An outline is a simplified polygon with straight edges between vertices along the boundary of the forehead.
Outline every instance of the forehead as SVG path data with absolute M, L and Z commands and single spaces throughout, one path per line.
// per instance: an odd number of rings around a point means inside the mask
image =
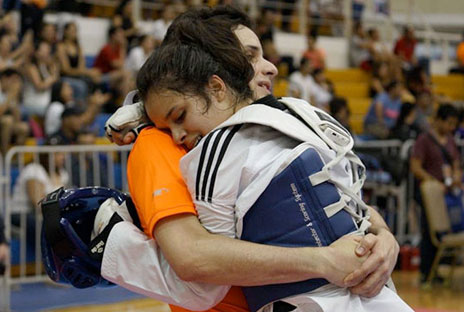
M 255 33 L 249 28 L 245 26 L 241 25 L 239 25 L 234 31 L 235 34 L 241 43 L 245 48 L 250 47 L 256 47 L 261 48 L 261 45 L 259 40 Z

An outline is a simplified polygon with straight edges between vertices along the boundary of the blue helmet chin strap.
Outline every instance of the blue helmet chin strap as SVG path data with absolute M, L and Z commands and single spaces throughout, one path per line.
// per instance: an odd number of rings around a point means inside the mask
M 41 204 L 43 217 L 42 236 L 41 245 L 43 262 L 47 273 L 52 280 L 56 282 L 70 284 L 77 288 L 85 288 L 95 286 L 103 287 L 112 285 L 112 283 L 102 278 L 100 273 L 102 254 L 96 255 L 90 251 L 91 240 L 90 235 L 96 214 L 101 204 L 108 198 L 114 198 L 119 205 L 125 201 L 131 203 L 130 197 L 119 191 L 103 187 L 86 187 L 75 189 L 68 189 L 60 188 L 49 194 L 42 200 Z M 114 224 L 122 220 L 117 214 L 112 220 Z M 129 209 L 131 216 L 136 215 L 135 209 Z M 134 220 L 139 220 L 136 216 Z

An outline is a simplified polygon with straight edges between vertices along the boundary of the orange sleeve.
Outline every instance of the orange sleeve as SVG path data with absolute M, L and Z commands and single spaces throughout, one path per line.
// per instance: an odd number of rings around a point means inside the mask
M 175 144 L 169 135 L 157 129 L 152 127 L 143 130 L 138 137 L 129 156 L 127 171 L 128 181 L 130 193 L 137 210 L 144 231 L 148 236 L 153 238 L 153 231 L 158 221 L 164 218 L 175 215 L 185 213 L 197 214 L 186 185 L 182 178 L 179 166 L 180 158 L 185 155 L 185 150 Z
M 458 45 L 457 52 L 457 59 L 460 66 L 464 66 L 464 42 L 462 42 Z

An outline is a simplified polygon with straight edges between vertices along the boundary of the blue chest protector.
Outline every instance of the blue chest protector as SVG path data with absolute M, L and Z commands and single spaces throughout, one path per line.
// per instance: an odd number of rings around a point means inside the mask
M 342 236 L 358 230 L 351 215 L 345 210 L 341 210 L 329 218 L 323 208 L 340 200 L 340 196 L 335 186 L 331 182 L 326 182 L 313 186 L 308 177 L 324 168 L 324 163 L 314 148 L 308 148 L 278 175 L 271 182 L 255 203 L 245 215 L 243 221 L 243 231 L 240 239 L 263 244 L 290 247 L 312 246 L 316 247 L 327 246 Z M 246 287 L 242 288 L 251 311 L 256 311 L 270 302 L 311 291 L 329 283 L 324 279 L 313 279 L 300 282 L 260 286 Z

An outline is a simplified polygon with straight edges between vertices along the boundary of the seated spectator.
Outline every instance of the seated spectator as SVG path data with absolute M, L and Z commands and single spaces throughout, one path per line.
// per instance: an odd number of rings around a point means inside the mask
M 402 87 L 400 83 L 396 81 L 392 81 L 385 89 L 385 92 L 379 94 L 374 98 L 364 121 L 364 127 L 365 133 L 375 139 L 385 139 L 389 137 L 391 130 L 395 124 L 400 112 L 401 106 L 401 97 Z
M 461 41 L 458 45 L 456 51 L 456 55 L 457 67 L 455 67 L 450 70 L 450 73 L 459 73 L 464 74 L 464 33 L 463 31 Z
M 350 112 L 346 99 L 341 97 L 334 97 L 329 103 L 330 114 L 346 129 L 351 133 L 351 128 L 349 123 L 350 113 Z
M 155 47 L 155 42 L 153 38 L 149 35 L 145 35 L 140 38 L 140 44 L 137 46 L 131 49 L 128 57 L 126 60 L 126 68 L 134 74 L 134 77 L 145 62 Z
M 115 12 L 115 16 L 113 17 L 112 26 L 116 27 L 120 27 L 124 30 L 124 34 L 128 43 L 128 48 L 130 49 L 135 45 L 138 38 L 138 30 L 133 19 L 132 4 L 132 0 L 121 0 Z
M 310 60 L 313 68 L 316 69 L 325 69 L 325 52 L 321 49 L 316 47 L 316 42 L 317 38 L 311 35 L 307 36 L 307 48 L 302 57 Z
M 420 134 L 421 130 L 415 123 L 417 115 L 417 108 L 414 103 L 406 102 L 401 105 L 400 113 L 395 125 L 392 129 L 390 135 L 390 139 L 397 139 L 402 141 L 406 141 L 410 139 L 416 139 L 419 134 Z
M 263 42 L 267 40 L 271 40 L 271 42 L 274 38 L 275 28 L 274 24 L 276 19 L 276 15 L 275 10 L 268 8 L 262 8 L 261 12 L 260 17 L 257 22 L 256 29 L 256 33 L 260 41 Z
M 391 60 L 393 56 L 390 51 L 390 50 L 385 43 L 381 41 L 379 33 L 376 28 L 370 28 L 367 33 L 367 40 L 369 47 L 370 57 L 373 62 L 387 62 Z
M 29 125 L 22 119 L 20 106 L 21 102 L 22 86 L 22 79 L 19 73 L 11 68 L 0 72 L 0 151 L 4 156 L 7 151 L 10 144 L 14 144 L 23 145 L 29 133 Z
M 57 27 L 55 24 L 49 23 L 42 23 L 41 27 L 40 28 L 40 33 L 39 37 L 36 38 L 36 42 L 43 41 L 47 42 L 50 46 L 51 50 L 51 55 L 55 56 L 57 41 Z
M 311 101 L 311 93 L 315 83 L 312 74 L 313 68 L 310 60 L 306 58 L 302 58 L 300 61 L 300 65 L 298 70 L 293 72 L 289 77 L 289 96 L 300 98 L 312 104 Z
M 462 172 L 460 164 L 460 155 L 454 139 L 453 134 L 458 122 L 457 111 L 455 107 L 449 104 L 444 104 L 439 107 L 434 119 L 430 130 L 419 135 L 413 147 L 410 162 L 410 169 L 417 180 L 421 183 L 428 180 L 437 180 L 443 184 L 443 189 L 451 190 L 455 187 L 462 188 Z M 422 205 L 422 198 L 419 192 L 415 192 L 414 198 L 421 208 L 421 234 L 420 252 L 421 258 L 420 265 L 421 283 L 424 283 L 432 267 L 432 263 L 437 251 L 431 240 L 428 221 Z
M 328 81 L 323 70 L 319 69 L 315 69 L 312 74 L 314 81 L 311 91 L 310 98 L 311 96 L 311 104 L 315 106 L 328 112 L 329 110 L 329 103 L 333 97 L 334 92 L 333 90 L 333 86 L 330 81 Z
M 5 263 L 9 256 L 9 247 L 5 237 L 5 229 L 3 217 L 0 214 L 0 276 L 4 274 L 5 268 Z
M 59 78 L 59 70 L 57 65 L 51 55 L 51 47 L 46 41 L 40 41 L 37 45 L 36 50 L 30 61 L 26 66 L 24 91 L 23 96 L 24 108 L 28 116 L 37 116 L 41 118 L 45 118 L 45 113 L 51 98 L 51 92 L 52 86 Z
M 389 64 L 386 62 L 377 62 L 373 64 L 372 76 L 370 86 L 369 95 L 373 98 L 379 94 L 384 92 L 387 85 L 394 80 L 390 70 Z
M 35 245 L 35 233 L 36 215 L 41 213 L 39 202 L 49 193 L 62 186 L 69 186 L 69 176 L 65 168 L 65 155 L 59 151 L 55 153 L 39 153 L 38 162 L 31 162 L 22 169 L 13 187 L 12 206 L 12 224 L 16 226 L 21 226 L 20 214 L 25 213 L 27 222 L 27 242 Z M 62 142 L 54 140 L 54 142 L 48 141 L 45 145 L 58 145 Z
M 0 72 L 8 68 L 18 69 L 24 64 L 25 60 L 25 56 L 18 53 L 12 47 L 12 40 L 10 36 L 6 33 L 0 33 Z
M 73 91 L 69 84 L 66 82 L 59 81 L 53 85 L 51 102 L 47 110 L 45 121 L 45 132 L 47 136 L 49 136 L 59 131 L 61 127 L 62 117 L 63 112 L 68 108 L 79 107 L 75 102 L 73 95 Z M 108 94 L 103 94 L 99 91 L 97 91 L 89 97 L 86 107 L 82 112 L 77 119 L 80 126 L 83 127 L 90 125 L 94 120 L 96 116 L 101 110 L 102 105 L 108 100 L 109 96 Z
M 153 27 L 153 38 L 154 36 L 156 46 L 157 46 L 161 43 L 165 36 L 168 28 L 176 16 L 175 6 L 171 5 L 166 5 L 161 12 L 161 18 L 155 20 Z
M 370 62 L 369 43 L 366 38 L 362 24 L 359 22 L 354 23 L 353 33 L 351 39 L 350 38 L 349 48 L 350 66 L 355 67 L 359 67 L 369 71 L 371 67 Z
M 416 58 L 414 54 L 417 42 L 415 38 L 413 29 L 410 27 L 404 27 L 403 31 L 403 35 L 396 41 L 394 49 L 394 54 L 398 56 L 402 62 L 403 66 L 402 67 L 406 70 L 408 70 L 414 66 L 418 63 Z
M 78 135 L 81 131 L 81 126 L 80 122 L 84 111 L 80 108 L 76 106 L 73 106 L 65 108 L 61 115 L 61 124 L 59 129 L 54 133 L 48 137 L 48 142 L 60 142 L 65 145 L 72 145 L 77 144 Z
M 120 28 L 111 27 L 109 30 L 109 41 L 100 51 L 95 61 L 94 66 L 97 70 L 98 69 L 102 75 L 103 73 L 102 82 L 106 83 L 117 92 L 124 95 L 134 88 L 134 82 L 131 73 L 125 70 L 124 65 L 126 57 L 126 50 L 127 42 L 125 38 L 123 29 L 119 27 Z
M 73 89 L 75 98 L 77 102 L 81 102 L 85 100 L 88 94 L 88 84 L 98 84 L 101 80 L 101 74 L 99 70 L 95 68 L 86 68 L 84 55 L 78 40 L 77 29 L 76 24 L 71 22 L 66 24 L 63 31 L 63 40 L 57 44 L 57 54 L 63 80 L 69 83 Z
M 432 117 L 433 113 L 433 100 L 432 95 L 428 92 L 422 92 L 416 96 L 416 114 L 415 125 L 419 128 L 421 132 L 429 131 L 430 127 L 430 121 Z

